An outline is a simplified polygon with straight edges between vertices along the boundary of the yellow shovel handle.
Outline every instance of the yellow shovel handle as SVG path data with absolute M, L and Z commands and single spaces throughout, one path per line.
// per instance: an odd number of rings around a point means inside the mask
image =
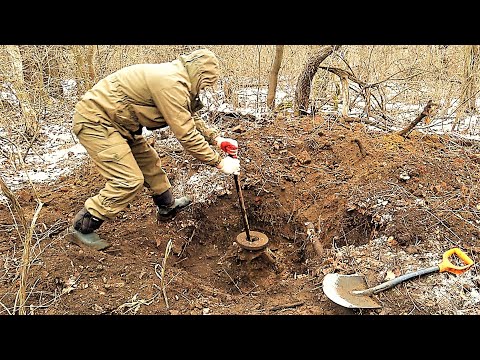
M 447 271 L 458 275 L 463 273 L 471 267 L 474 263 L 472 259 L 468 257 L 468 255 L 458 248 L 453 248 L 448 250 L 443 254 L 443 258 L 442 262 L 438 265 L 439 267 L 439 272 Z M 454 253 L 462 260 L 465 265 L 463 266 L 457 266 L 452 264 L 449 259 Z

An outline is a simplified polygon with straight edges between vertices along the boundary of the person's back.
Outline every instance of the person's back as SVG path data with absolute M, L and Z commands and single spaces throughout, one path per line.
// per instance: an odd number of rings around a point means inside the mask
M 188 132 L 188 128 L 183 129 L 179 126 L 192 116 L 196 109 L 196 98 L 201 87 L 215 83 L 218 76 L 218 63 L 211 60 L 214 56 L 211 52 L 200 50 L 196 53 L 205 54 L 200 57 L 190 57 L 185 56 L 170 62 L 155 64 L 138 64 L 125 67 L 109 75 L 101 80 L 82 97 L 75 107 L 76 111 L 86 119 L 97 122 L 101 120 L 110 122 L 127 138 L 140 133 L 143 127 L 152 130 L 169 125 L 182 139 L 180 134 Z M 202 62 L 203 57 L 208 58 Z
M 104 119 L 114 121 L 116 113 L 119 108 L 119 104 L 124 101 L 128 101 L 128 103 L 154 107 L 153 94 L 165 88 L 175 86 L 175 84 L 189 84 L 188 75 L 180 62 L 176 61 L 175 62 L 155 64 L 137 64 L 128 66 L 118 70 L 97 82 L 94 86 L 85 93 L 77 103 L 75 108 L 81 115 L 90 120 L 96 120 L 99 112 Z M 153 118 L 158 117 L 158 111 L 155 111 Z

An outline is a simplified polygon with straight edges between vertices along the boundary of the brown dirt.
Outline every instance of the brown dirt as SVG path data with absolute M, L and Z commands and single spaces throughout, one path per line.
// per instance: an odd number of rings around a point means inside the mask
M 36 222 L 27 286 L 29 314 L 156 314 L 187 315 L 294 314 L 298 315 L 359 314 L 479 314 L 477 299 L 480 284 L 477 265 L 480 216 L 479 167 L 475 146 L 460 146 L 453 138 L 413 133 L 407 138 L 366 130 L 361 124 L 326 116 L 300 119 L 281 117 L 256 125 L 246 119 L 238 131 L 239 119 L 232 118 L 225 128 L 241 145 L 242 172 L 240 177 L 250 229 L 264 233 L 270 239 L 266 251 L 250 252 L 239 247 L 234 240 L 244 229 L 233 178 L 214 171 L 212 177 L 195 188 L 185 182 L 205 167 L 183 152 L 167 152 L 158 133 L 155 145 L 172 180 L 175 192 L 192 194 L 197 200 L 167 224 L 156 224 L 153 204 L 147 189 L 112 221 L 105 222 L 98 234 L 113 244 L 107 251 L 95 251 L 68 242 L 67 228 L 87 197 L 97 193 L 104 182 L 89 161 L 56 182 L 35 187 L 44 205 Z M 439 273 L 412 280 L 372 296 L 383 305 L 378 309 L 351 309 L 335 304 L 322 291 L 322 280 L 326 273 L 363 274 L 371 286 L 392 277 L 440 262 L 444 250 L 459 246 L 475 261 L 475 265 L 462 275 Z M 11 312 L 19 286 L 18 268 L 23 247 L 13 226 L 0 233 L 2 313 Z M 31 188 L 14 192 L 28 219 L 32 218 L 37 204 Z M 12 224 L 12 212 L 0 204 L 0 224 Z

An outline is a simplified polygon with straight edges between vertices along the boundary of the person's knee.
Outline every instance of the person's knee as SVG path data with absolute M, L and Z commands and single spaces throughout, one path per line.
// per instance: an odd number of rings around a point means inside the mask
M 110 181 L 106 188 L 105 197 L 112 198 L 124 198 L 133 196 L 140 192 L 143 188 L 144 184 L 144 179 L 142 175 L 131 175 L 127 177 L 118 178 Z
M 140 175 L 138 176 L 127 178 L 125 184 L 127 192 L 136 193 L 140 192 L 143 188 L 144 184 L 144 177 Z

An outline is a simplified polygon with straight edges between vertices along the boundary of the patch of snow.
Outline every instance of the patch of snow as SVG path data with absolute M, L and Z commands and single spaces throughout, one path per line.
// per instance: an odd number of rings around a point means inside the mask
M 66 97 L 70 97 L 75 96 L 77 88 L 77 84 L 75 80 L 71 79 L 66 79 L 68 80 L 62 80 L 61 83 L 63 93 Z
M 6 101 L 12 105 L 14 106 L 18 106 L 19 105 L 19 101 L 13 88 L 13 84 L 7 82 L 2 84 L 2 86 L 5 90 L 4 91 L 0 91 L 0 100 L 2 100 Z
M 230 189 L 232 186 L 232 177 L 224 174 L 218 170 L 206 165 L 201 165 L 192 176 L 188 176 L 186 170 L 180 178 L 184 180 L 177 181 L 174 189 L 174 193 L 183 194 L 187 194 L 194 198 L 195 202 L 199 203 L 209 203 L 220 196 L 231 193 Z

